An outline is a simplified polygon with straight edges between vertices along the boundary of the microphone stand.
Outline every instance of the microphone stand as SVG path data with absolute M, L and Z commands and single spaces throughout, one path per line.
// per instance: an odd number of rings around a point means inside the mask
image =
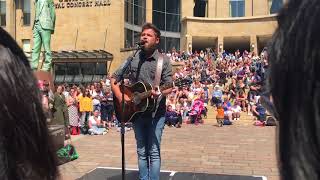
M 121 100 L 122 108 L 122 116 L 125 112 L 125 108 L 124 91 L 124 76 L 130 68 L 131 67 L 131 63 L 133 59 L 136 55 L 139 50 L 141 49 L 143 44 L 138 43 L 137 46 L 137 47 L 133 55 L 128 58 L 127 61 L 123 67 L 120 74 L 117 79 L 116 78 L 115 84 L 120 83 L 120 88 L 122 95 L 122 102 Z M 121 119 L 120 118 L 121 125 L 121 129 L 120 134 L 121 132 L 121 140 L 122 158 L 122 180 L 125 180 L 125 146 L 124 142 L 125 138 L 125 121 L 127 120 Z

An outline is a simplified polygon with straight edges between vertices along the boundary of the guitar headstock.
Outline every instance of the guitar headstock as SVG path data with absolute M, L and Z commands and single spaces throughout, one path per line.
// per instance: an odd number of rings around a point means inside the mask
M 193 81 L 191 79 L 187 78 L 179 78 L 175 80 L 173 86 L 176 87 L 185 87 L 191 85 Z

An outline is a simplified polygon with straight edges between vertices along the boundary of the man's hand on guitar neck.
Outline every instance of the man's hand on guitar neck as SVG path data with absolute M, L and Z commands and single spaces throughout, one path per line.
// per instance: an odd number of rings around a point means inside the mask
M 161 91 L 160 92 L 159 88 L 154 88 L 156 89 L 151 90 L 151 95 L 153 99 L 157 99 L 160 95 L 165 96 L 166 96 L 172 92 L 172 88 L 169 88 L 165 90 Z
M 161 91 L 152 89 L 151 92 L 151 97 L 154 99 L 156 99 L 162 94 Z

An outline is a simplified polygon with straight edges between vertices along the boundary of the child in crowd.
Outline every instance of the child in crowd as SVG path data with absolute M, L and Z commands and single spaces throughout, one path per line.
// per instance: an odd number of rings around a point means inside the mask
M 232 119 L 235 120 L 239 120 L 240 118 L 241 107 L 240 106 L 241 102 L 235 102 L 233 106 L 231 107 L 232 115 Z
M 221 103 L 222 103 L 222 99 L 223 93 L 221 90 L 221 87 L 219 86 L 215 86 L 214 89 L 213 94 L 212 92 L 211 106 L 215 105 L 216 106 Z
M 200 98 L 196 98 L 193 102 L 191 110 L 189 114 L 190 119 L 192 124 L 203 123 L 203 120 L 201 118 L 202 113 L 204 109 L 204 104 L 202 99 Z
M 222 127 L 224 122 L 224 109 L 222 105 L 220 104 L 218 104 L 217 109 L 217 115 L 216 117 L 217 123 L 219 127 Z

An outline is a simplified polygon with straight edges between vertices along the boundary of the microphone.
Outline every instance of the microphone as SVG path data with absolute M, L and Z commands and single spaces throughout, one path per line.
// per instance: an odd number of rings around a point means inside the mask
M 146 42 L 144 41 L 139 41 L 141 42 L 137 42 L 136 45 L 139 47 L 143 47 Z

